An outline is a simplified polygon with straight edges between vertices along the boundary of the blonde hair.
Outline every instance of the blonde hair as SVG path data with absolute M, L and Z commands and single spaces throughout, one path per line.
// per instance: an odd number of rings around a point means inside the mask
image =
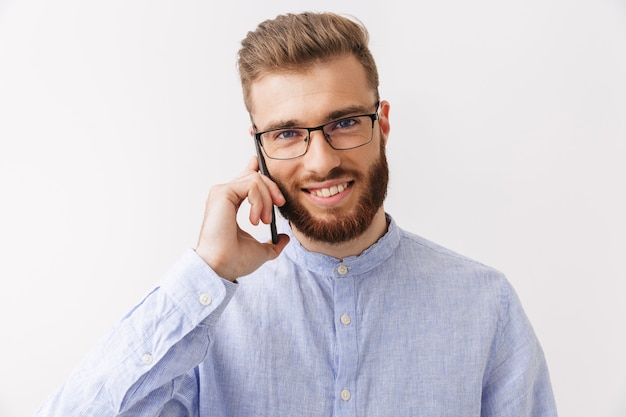
M 248 32 L 247 36 L 242 40 L 237 61 L 246 108 L 251 111 L 250 92 L 252 83 L 266 73 L 275 72 L 296 72 L 306 70 L 307 66 L 314 62 L 324 62 L 340 56 L 354 55 L 364 67 L 369 84 L 378 99 L 378 73 L 374 59 L 368 46 L 369 36 L 367 29 L 360 22 L 332 13 L 321 13 L 305 12 L 298 14 L 285 14 L 259 24 L 256 30 Z

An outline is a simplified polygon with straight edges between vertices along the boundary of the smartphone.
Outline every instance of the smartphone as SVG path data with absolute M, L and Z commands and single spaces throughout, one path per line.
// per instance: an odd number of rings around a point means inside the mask
M 258 140 L 253 137 L 256 149 L 257 156 L 258 160 L 260 173 L 265 176 L 269 177 L 269 175 L 263 154 Z M 278 243 L 278 237 L 276 225 L 276 221 L 275 210 L 274 206 L 272 206 L 272 216 L 270 224 L 271 237 L 273 244 Z

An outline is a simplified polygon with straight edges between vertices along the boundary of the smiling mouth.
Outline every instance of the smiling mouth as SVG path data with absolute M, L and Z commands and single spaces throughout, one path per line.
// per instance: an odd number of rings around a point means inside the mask
M 331 197 L 342 192 L 351 186 L 352 182 L 346 182 L 346 183 L 335 185 L 331 187 L 327 188 L 311 189 L 303 189 L 307 192 L 314 196 L 322 198 L 326 198 Z

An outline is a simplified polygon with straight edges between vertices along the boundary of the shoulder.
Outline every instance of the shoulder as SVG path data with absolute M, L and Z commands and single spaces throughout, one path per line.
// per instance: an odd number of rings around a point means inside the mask
M 502 276 L 501 272 L 490 266 L 445 247 L 432 241 L 403 229 L 399 229 L 400 235 L 398 250 L 401 256 L 407 257 L 407 261 L 413 259 L 423 264 L 432 263 L 433 266 L 440 267 L 469 269 Z
M 400 240 L 391 260 L 398 272 L 410 280 L 416 280 L 430 287 L 437 288 L 447 293 L 482 298 L 486 297 L 497 303 L 509 299 L 512 289 L 504 273 L 493 267 L 459 253 L 418 235 L 399 228 Z

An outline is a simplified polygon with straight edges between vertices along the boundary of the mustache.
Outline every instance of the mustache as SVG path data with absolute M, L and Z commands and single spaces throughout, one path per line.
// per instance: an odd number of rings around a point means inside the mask
M 313 174 L 307 176 L 300 179 L 299 182 L 321 182 L 349 177 L 358 180 L 364 176 L 359 172 L 354 170 L 346 169 L 342 167 L 335 167 L 324 176 Z

